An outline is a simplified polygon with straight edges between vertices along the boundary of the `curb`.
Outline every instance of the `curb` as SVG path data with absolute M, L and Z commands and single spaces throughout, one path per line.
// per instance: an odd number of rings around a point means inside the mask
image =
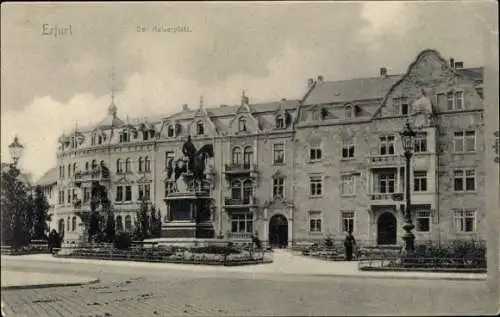
M 288 275 L 313 276 L 311 277 L 330 277 L 332 278 L 337 277 L 344 278 L 379 279 L 390 279 L 413 280 L 451 280 L 470 281 L 474 281 L 479 282 L 487 280 L 487 277 L 470 277 L 472 278 L 457 276 L 456 277 L 450 276 L 393 276 L 395 275 L 389 276 L 366 275 L 332 274 L 312 274 L 290 273 L 282 273 Z
M 42 284 L 36 285 L 38 284 L 30 285 L 22 285 L 2 286 L 1 289 L 2 291 L 7 290 L 16 290 L 35 289 L 39 289 L 57 287 L 79 286 L 95 284 L 100 282 L 100 280 L 96 278 L 95 279 L 91 279 L 90 281 L 81 282 L 67 283 L 54 283 Z

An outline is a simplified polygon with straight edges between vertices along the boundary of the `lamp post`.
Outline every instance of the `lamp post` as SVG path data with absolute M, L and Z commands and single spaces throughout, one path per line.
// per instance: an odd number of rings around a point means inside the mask
M 406 177 L 405 187 L 406 195 L 405 222 L 403 226 L 405 233 L 403 239 L 405 242 L 405 251 L 408 253 L 413 253 L 414 249 L 415 235 L 411 232 L 415 227 L 412 222 L 411 207 L 411 190 L 410 177 L 411 167 L 410 165 L 414 143 L 414 139 L 416 134 L 414 130 L 413 131 L 411 127 L 409 121 L 407 121 L 403 130 L 400 134 L 401 136 L 402 144 L 406 161 L 406 166 L 405 171 Z
M 17 163 L 21 156 L 24 149 L 24 147 L 19 141 L 17 136 L 15 136 L 13 142 L 7 147 L 9 147 L 9 151 L 14 164 L 15 165 L 17 165 Z

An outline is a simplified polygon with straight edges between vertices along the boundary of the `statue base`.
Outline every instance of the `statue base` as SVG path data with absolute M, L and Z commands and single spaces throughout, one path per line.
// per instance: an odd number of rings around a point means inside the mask
M 197 223 L 193 221 L 172 221 L 166 223 L 162 225 L 161 237 L 166 238 L 194 238 L 211 239 L 215 238 L 215 232 L 212 224 L 207 222 L 208 223 Z

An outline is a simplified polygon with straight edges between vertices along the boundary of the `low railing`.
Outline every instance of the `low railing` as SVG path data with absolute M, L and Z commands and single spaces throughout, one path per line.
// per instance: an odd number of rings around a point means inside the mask
M 257 198 L 253 196 L 250 196 L 252 197 L 242 199 L 226 198 L 224 200 L 224 205 L 227 206 L 249 206 L 256 205 L 257 203 Z
M 405 195 L 401 192 L 396 192 L 394 193 L 370 193 L 370 199 L 374 201 L 385 200 L 402 201 L 404 196 Z
M 250 232 L 229 232 L 228 234 L 228 238 L 231 239 L 232 239 L 248 240 L 252 238 L 252 233 Z
M 249 163 L 239 163 L 237 164 L 225 164 L 225 168 L 224 171 L 229 173 L 244 172 L 256 171 L 259 169 L 258 168 L 257 164 Z
M 378 256 L 358 260 L 358 268 L 361 270 L 396 271 L 435 271 L 462 272 L 481 273 L 486 272 L 486 258 L 479 257 L 475 258 L 461 257 L 462 258 L 446 257 L 414 257 Z
M 369 156 L 369 162 L 373 164 L 388 164 L 392 165 L 396 164 L 397 165 L 402 164 L 403 160 L 401 155 L 392 154 L 390 155 L 375 155 Z

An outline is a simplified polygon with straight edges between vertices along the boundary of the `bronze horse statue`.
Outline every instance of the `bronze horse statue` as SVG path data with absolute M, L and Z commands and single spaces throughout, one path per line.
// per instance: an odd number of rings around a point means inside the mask
M 184 144 L 182 149 L 183 153 L 188 159 L 188 164 L 185 163 L 184 159 L 180 158 L 176 160 L 172 159 L 168 162 L 167 169 L 167 177 L 170 178 L 174 173 L 174 179 L 177 180 L 182 174 L 190 172 L 195 180 L 203 180 L 205 177 L 204 173 L 205 169 L 205 160 L 208 158 L 214 157 L 213 144 L 207 144 L 203 146 L 198 150 L 196 150 L 196 147 L 192 144 L 190 135 L 187 140 Z

